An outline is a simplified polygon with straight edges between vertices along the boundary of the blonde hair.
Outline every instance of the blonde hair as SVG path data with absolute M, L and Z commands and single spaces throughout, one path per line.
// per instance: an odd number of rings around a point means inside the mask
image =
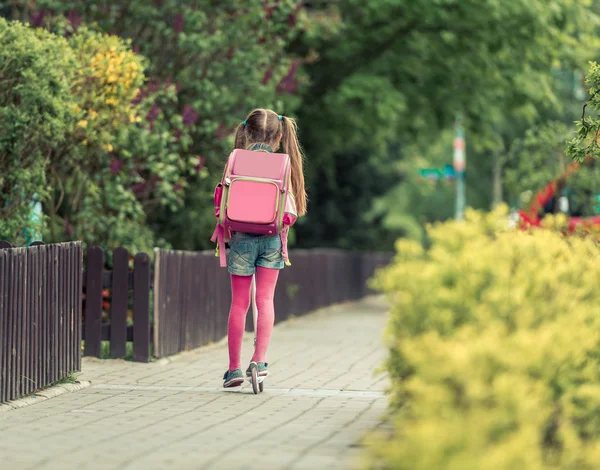
M 244 122 L 238 126 L 235 136 L 234 149 L 246 149 L 255 144 L 263 143 L 271 146 L 274 152 L 279 149 L 275 148 L 279 143 L 283 152 L 290 156 L 292 167 L 291 171 L 292 187 L 295 198 L 299 217 L 305 215 L 307 210 L 307 197 L 304 178 L 303 167 L 304 156 L 297 135 L 297 125 L 294 119 L 284 116 L 280 116 L 272 110 L 256 109 L 249 113 Z

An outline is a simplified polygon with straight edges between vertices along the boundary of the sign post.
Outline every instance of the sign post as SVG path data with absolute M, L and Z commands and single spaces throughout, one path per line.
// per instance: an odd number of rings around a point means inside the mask
M 455 137 L 453 147 L 454 151 L 453 158 L 453 165 L 455 173 L 456 183 L 456 203 L 455 216 L 457 220 L 463 220 L 466 201 L 465 192 L 465 181 L 466 159 L 464 130 L 462 124 L 462 115 L 459 114 L 456 119 L 455 132 Z

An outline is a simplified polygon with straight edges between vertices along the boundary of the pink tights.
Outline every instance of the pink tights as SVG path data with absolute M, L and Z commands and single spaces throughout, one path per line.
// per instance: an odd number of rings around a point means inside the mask
M 252 362 L 265 362 L 266 353 L 269 345 L 274 322 L 274 294 L 280 270 L 257 267 L 256 278 L 256 302 L 258 310 L 257 340 Z M 231 371 L 237 368 L 241 368 L 241 349 L 246 317 L 251 301 L 251 290 L 252 276 L 245 276 L 231 275 L 232 301 L 228 323 L 229 370 Z

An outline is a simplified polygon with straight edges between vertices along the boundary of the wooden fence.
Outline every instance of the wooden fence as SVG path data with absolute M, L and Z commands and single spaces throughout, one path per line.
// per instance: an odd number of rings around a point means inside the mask
M 227 333 L 227 319 L 231 298 L 229 277 L 225 269 L 220 269 L 213 253 L 155 250 L 154 299 L 154 356 L 159 357 L 175 354 L 181 351 L 198 347 L 223 338 Z M 370 254 L 351 253 L 338 250 L 295 250 L 290 254 L 294 267 L 282 271 L 277 287 L 275 300 L 276 322 L 300 315 L 340 302 L 359 299 L 369 293 L 366 283 L 377 267 L 389 263 L 390 254 Z M 247 316 L 247 328 L 252 329 L 251 315 Z
M 227 332 L 227 319 L 231 298 L 229 275 L 225 269 L 220 269 L 212 252 L 156 251 L 154 271 L 148 254 L 140 253 L 132 257 L 124 248 L 113 251 L 113 270 L 106 270 L 104 251 L 96 247 L 88 248 L 85 273 L 82 272 L 83 252 L 79 242 L 11 249 L 7 243 L 0 241 L 0 402 L 24 395 L 61 379 L 80 368 L 82 338 L 85 342 L 84 355 L 104 357 L 103 346 L 109 346 L 108 357 L 119 358 L 128 356 L 128 342 L 134 361 L 148 362 L 152 356 L 161 357 L 201 346 L 224 337 Z M 276 322 L 339 302 L 359 299 L 368 293 L 366 282 L 376 268 L 390 261 L 390 254 L 362 254 L 331 250 L 293 250 L 291 256 L 294 266 L 282 271 L 276 294 Z M 253 328 L 249 314 L 247 328 Z
M 82 248 L 80 242 L 51 245 L 45 245 L 11 249 L 7 243 L 0 244 L 0 402 L 11 400 L 63 379 L 71 373 L 80 370 L 81 360 L 81 299 L 82 277 Z
M 150 257 L 145 253 L 136 254 L 133 258 L 133 269 L 130 269 L 130 255 L 126 249 L 118 248 L 113 251 L 113 271 L 105 270 L 104 250 L 97 247 L 90 247 L 87 252 L 87 258 L 85 278 L 85 319 L 84 324 L 85 356 L 102 357 L 102 341 L 109 341 L 109 356 L 113 358 L 122 358 L 127 356 L 127 342 L 133 342 L 133 360 L 146 363 L 151 357 L 151 325 L 150 308 L 151 274 Z M 110 300 L 108 312 L 104 304 L 107 296 Z M 103 319 L 103 313 L 111 314 L 108 318 Z M 103 295 L 108 290 L 109 296 Z M 132 317 L 128 316 L 132 309 Z

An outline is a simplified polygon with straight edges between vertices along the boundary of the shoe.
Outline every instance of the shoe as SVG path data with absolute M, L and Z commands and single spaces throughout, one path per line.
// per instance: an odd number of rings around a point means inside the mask
M 243 374 L 241 369 L 237 368 L 232 371 L 226 371 L 223 378 L 224 382 L 223 387 L 225 388 L 229 388 L 241 386 L 243 384 L 244 380 Z
M 256 362 L 257 366 L 258 376 L 261 377 L 265 377 L 269 374 L 267 369 L 268 365 L 268 363 L 262 362 Z M 251 369 L 250 365 L 246 372 L 246 376 L 249 377 L 252 375 Z

